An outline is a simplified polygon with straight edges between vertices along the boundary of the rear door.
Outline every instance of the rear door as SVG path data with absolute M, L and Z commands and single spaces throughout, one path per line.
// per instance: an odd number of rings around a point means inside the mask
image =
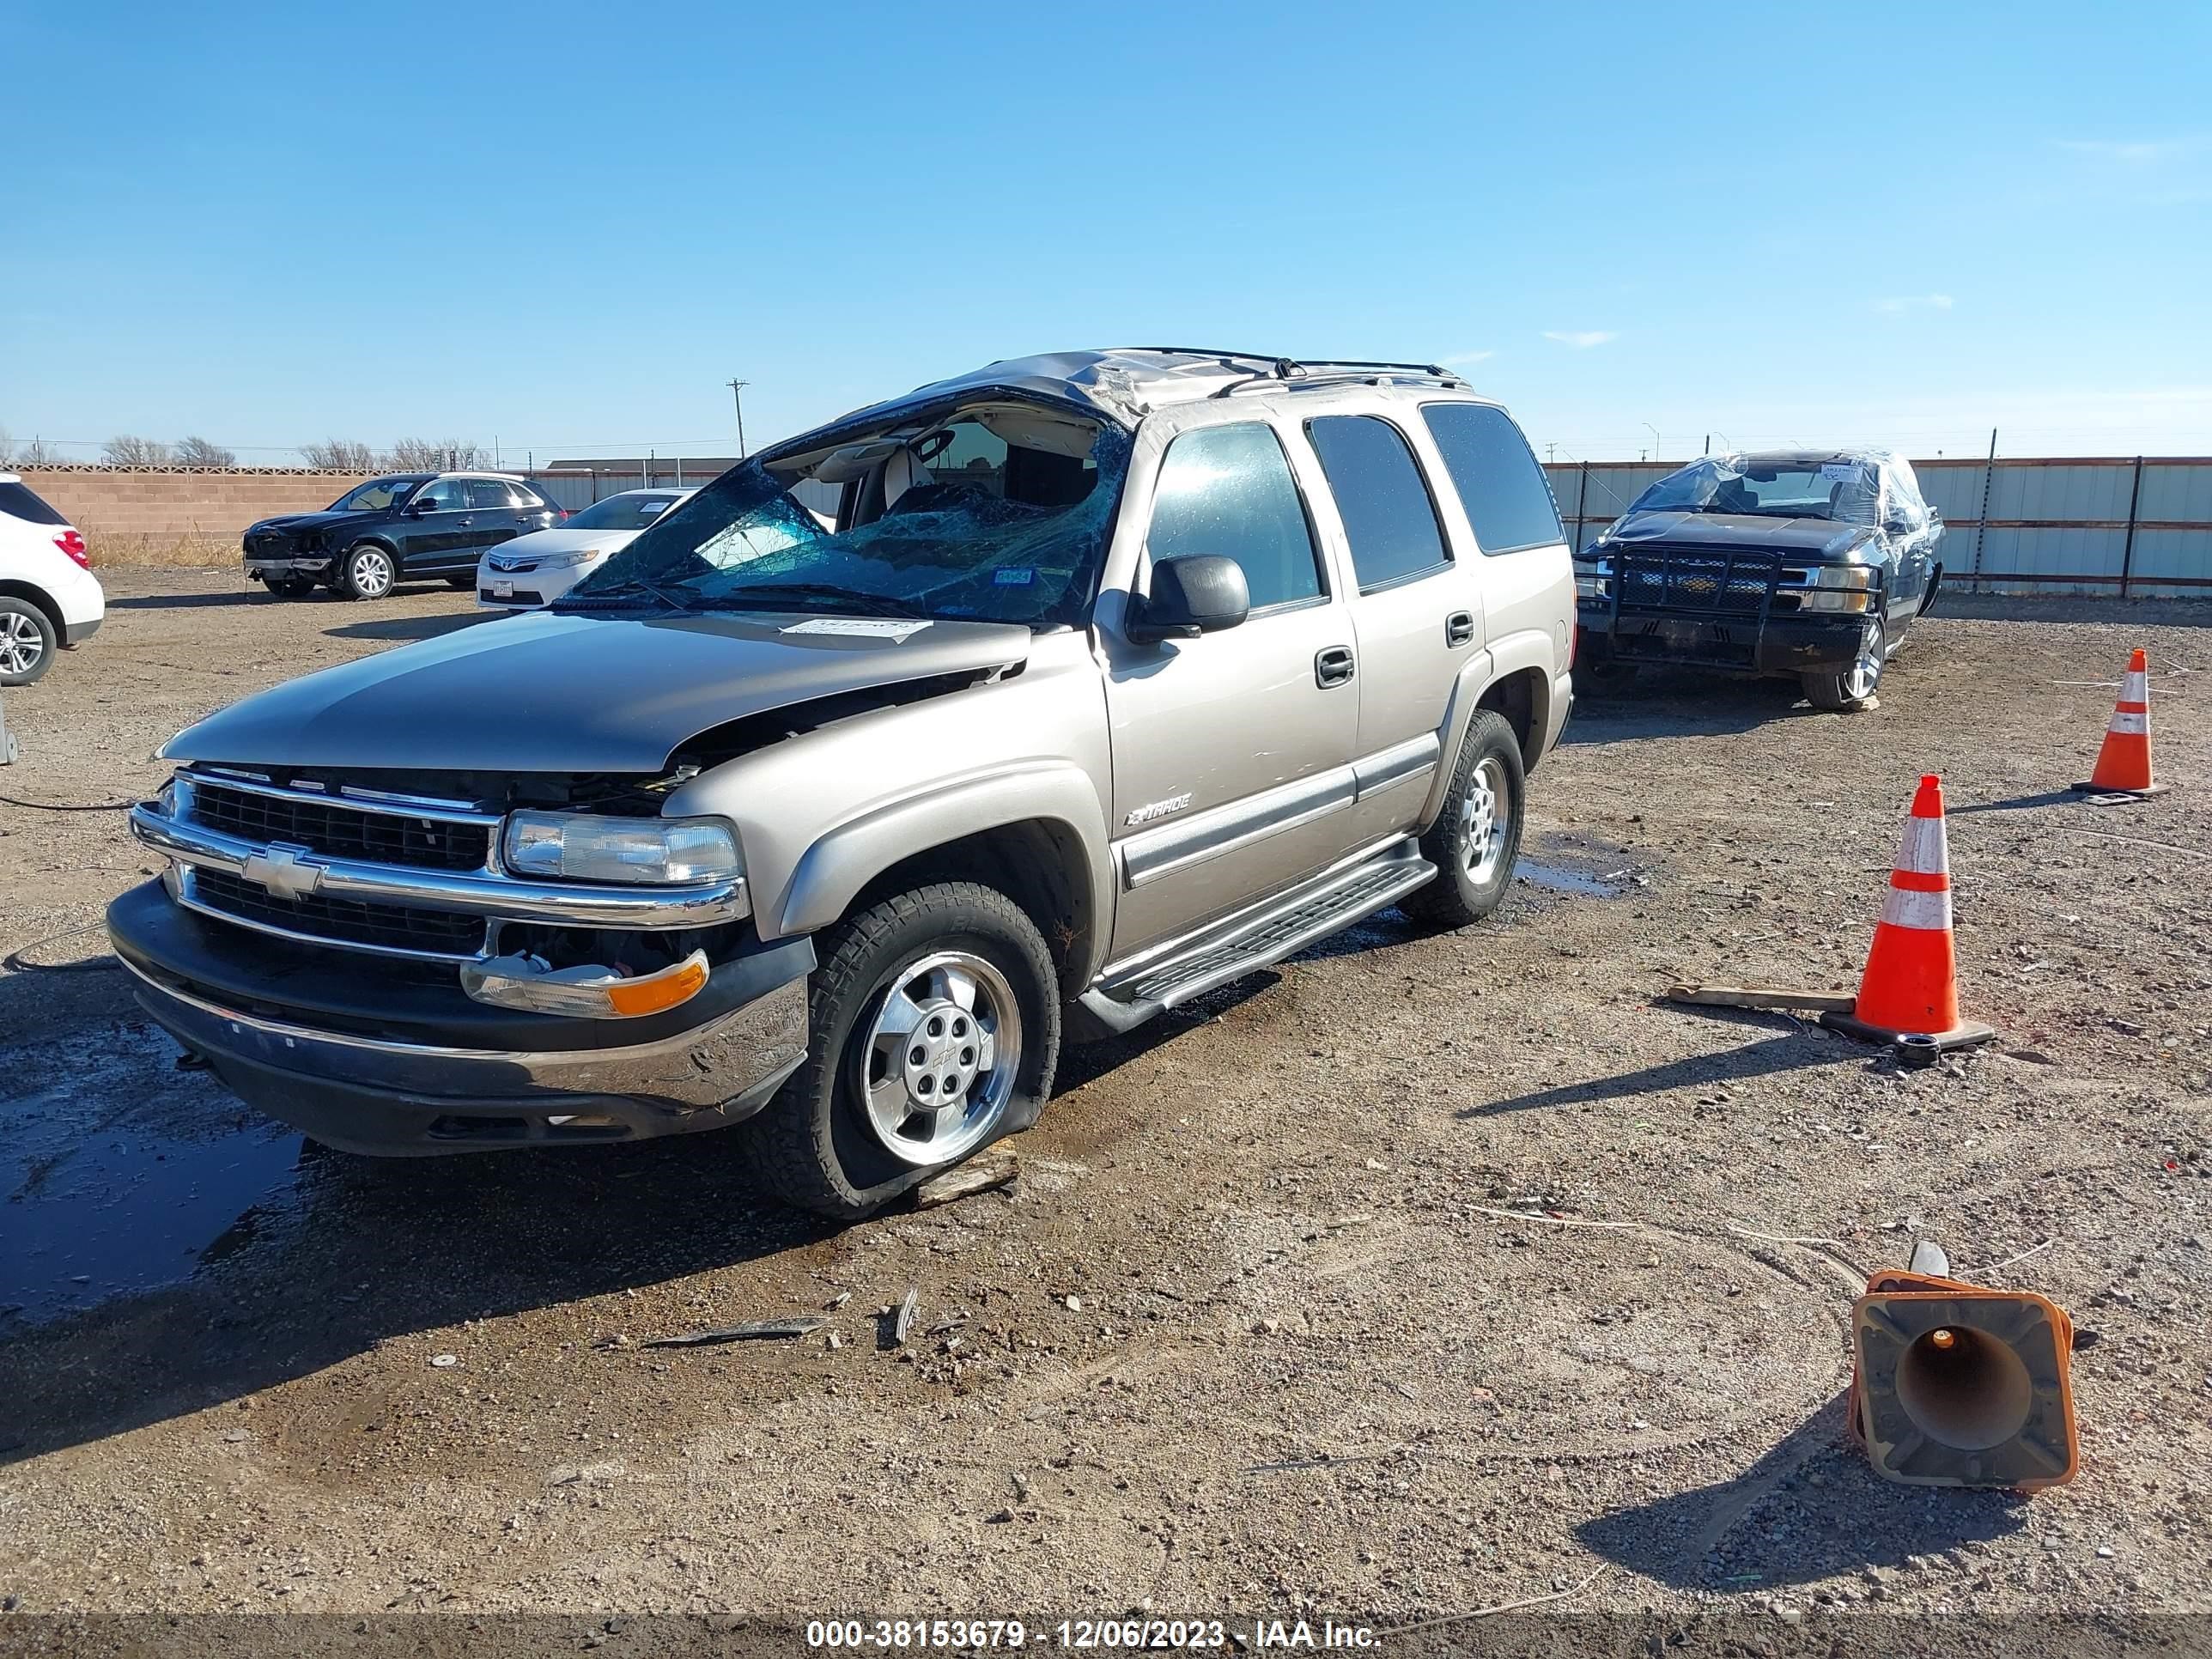
M 508 483 L 501 479 L 477 477 L 466 480 L 469 513 L 465 528 L 465 563 L 472 567 L 483 550 L 514 538 L 526 528 L 539 527 L 523 510 L 519 495 Z
M 1438 734 L 1461 665 L 1482 648 L 1482 626 L 1475 586 L 1457 568 L 1427 475 L 1396 416 L 1401 410 L 1317 415 L 1304 422 L 1304 434 L 1321 465 L 1357 592 L 1350 600 L 1360 670 L 1356 756 L 1362 787 L 1358 819 L 1362 830 L 1376 834 L 1410 826 L 1421 811 L 1438 758 Z
M 1285 446 L 1286 434 L 1259 409 L 1171 410 L 1150 419 L 1140 432 L 1099 616 L 1113 759 L 1113 835 L 1120 885 L 1111 954 L 1124 958 L 1322 869 L 1346 849 L 1358 714 L 1351 619 Z M 1146 593 L 1155 562 L 1202 553 L 1234 558 L 1243 568 L 1253 608 L 1243 624 L 1196 638 L 1137 644 L 1124 634 L 1129 594 Z

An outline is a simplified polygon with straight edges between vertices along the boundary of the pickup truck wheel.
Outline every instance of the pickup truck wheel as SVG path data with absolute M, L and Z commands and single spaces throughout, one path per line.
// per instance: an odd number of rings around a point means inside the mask
M 1006 896 L 978 884 L 953 882 L 915 888 L 852 915 L 823 934 L 809 1002 L 813 1039 L 807 1060 L 765 1109 L 745 1124 L 757 1170 L 771 1195 L 796 1206 L 844 1220 L 864 1217 L 932 1175 L 1033 1122 L 1049 1089 L 1060 1036 L 1058 982 L 1050 955 L 1033 921 Z
M 1468 730 L 1441 811 L 1420 844 L 1423 855 L 1440 868 L 1439 877 L 1401 900 L 1400 908 L 1415 920 L 1441 927 L 1458 927 L 1482 919 L 1496 908 L 1510 882 L 1522 836 L 1525 801 L 1525 775 L 1519 743 L 1508 722 L 1498 712 L 1478 709 Z
M 390 550 L 374 543 L 362 543 L 349 548 L 341 556 L 333 589 L 343 597 L 355 599 L 376 599 L 388 596 L 396 584 L 397 568 Z
M 1879 706 L 1877 694 L 1887 658 L 1886 629 L 1879 617 L 1871 623 L 1862 637 L 1858 655 L 1850 665 L 1837 673 L 1806 673 L 1801 679 L 1807 697 L 1817 709 L 1859 713 Z

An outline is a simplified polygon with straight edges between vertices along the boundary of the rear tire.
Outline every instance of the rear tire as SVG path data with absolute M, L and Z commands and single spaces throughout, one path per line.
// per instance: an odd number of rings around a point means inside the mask
M 398 569 L 395 557 L 388 549 L 374 543 L 362 543 L 350 547 L 341 556 L 332 588 L 343 597 L 352 599 L 380 599 L 389 596 L 397 584 Z
M 1458 928 L 1485 918 L 1497 907 L 1510 884 L 1522 834 L 1525 809 L 1525 776 L 1520 744 L 1510 724 L 1495 710 L 1478 709 L 1465 738 L 1442 809 L 1419 844 L 1423 855 L 1439 868 L 1440 875 L 1400 902 L 1400 909 L 1416 921 L 1443 928 Z
M 1833 712 L 1861 712 L 1879 707 L 1878 691 L 1887 659 L 1886 628 L 1877 617 L 1862 638 L 1859 655 L 1854 662 L 1838 672 L 1809 672 L 1801 676 L 1804 694 L 1816 708 Z
M 843 1221 L 860 1219 L 932 1176 L 1034 1122 L 1049 1091 L 1060 1039 L 1059 981 L 1053 960 L 1034 922 L 1003 892 L 970 882 L 945 882 L 916 888 L 857 911 L 823 933 L 809 995 L 811 1043 L 807 1060 L 763 1109 L 743 1125 L 757 1179 L 781 1202 Z M 941 1111 L 924 1100 L 955 1099 Z
M 0 687 L 26 686 L 41 678 L 51 666 L 59 645 L 53 620 L 36 605 L 20 598 L 0 596 Z
M 471 591 L 476 586 L 476 579 L 473 574 L 449 576 L 445 579 L 447 586 L 456 591 Z

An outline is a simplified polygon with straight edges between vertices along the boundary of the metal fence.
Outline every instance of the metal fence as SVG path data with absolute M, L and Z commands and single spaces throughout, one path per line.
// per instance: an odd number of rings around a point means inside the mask
M 1914 460 L 1923 494 L 1948 526 L 1941 550 L 1946 586 L 2001 594 L 2059 591 L 2095 595 L 2212 598 L 2212 458 L 2143 457 Z M 1583 550 L 1643 489 L 1686 463 L 1556 463 L 1546 467 L 1573 547 Z

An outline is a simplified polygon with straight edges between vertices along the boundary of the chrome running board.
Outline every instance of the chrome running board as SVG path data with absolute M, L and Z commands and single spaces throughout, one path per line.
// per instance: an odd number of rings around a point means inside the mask
M 1395 902 L 1437 875 L 1410 837 L 1400 837 L 1354 860 L 1331 869 L 1300 886 L 1109 970 L 1079 1001 L 1107 1030 L 1121 1031 L 1225 984 L 1274 964 Z

